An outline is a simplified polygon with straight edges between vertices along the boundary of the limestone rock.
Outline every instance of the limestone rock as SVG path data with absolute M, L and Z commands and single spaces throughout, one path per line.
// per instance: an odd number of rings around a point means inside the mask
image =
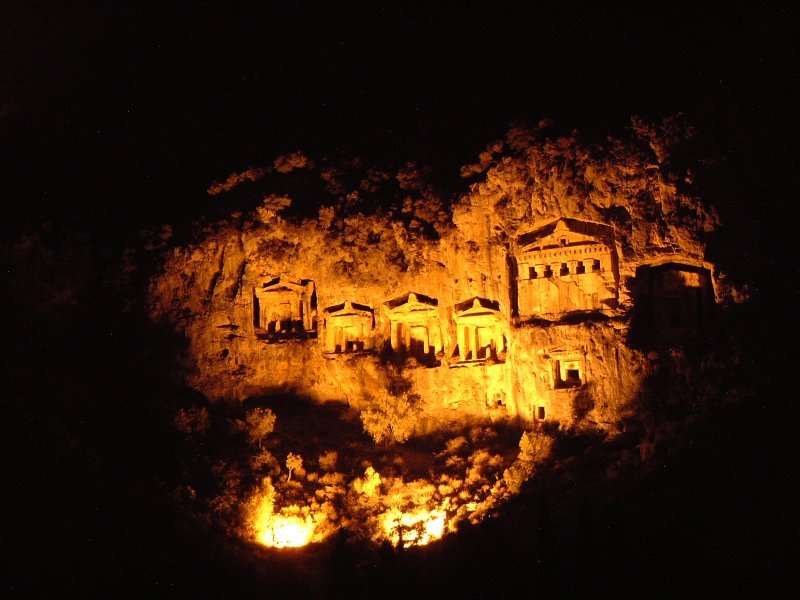
M 188 340 L 185 376 L 188 384 L 212 398 L 235 400 L 286 389 L 320 401 L 339 400 L 364 409 L 380 389 L 395 395 L 399 372 L 404 386 L 422 399 L 419 433 L 456 419 L 582 422 L 613 429 L 632 409 L 650 365 L 636 334 L 667 344 L 696 334 L 709 324 L 721 293 L 713 265 L 705 262 L 702 235 L 717 226 L 716 215 L 678 185 L 665 166 L 676 139 L 671 127 L 669 143 L 658 142 L 658 131 L 636 122 L 633 131 L 601 148 L 582 143 L 577 135 L 557 139 L 543 138 L 543 131 L 511 129 L 505 141 L 491 144 L 477 165 L 465 167 L 461 173 L 478 177 L 468 192 L 448 207 L 423 180 L 424 172 L 409 164 L 398 172 L 394 193 L 385 191 L 392 178 L 370 169 L 356 190 L 347 191 L 341 170 L 303 158 L 303 172 L 317 172 L 329 196 L 320 196 L 318 218 L 288 217 L 289 201 L 276 203 L 272 194 L 247 218 L 220 222 L 202 232 L 195 243 L 165 253 L 162 272 L 152 280 L 149 295 L 151 317 L 168 324 Z M 287 178 L 294 169 L 277 169 Z

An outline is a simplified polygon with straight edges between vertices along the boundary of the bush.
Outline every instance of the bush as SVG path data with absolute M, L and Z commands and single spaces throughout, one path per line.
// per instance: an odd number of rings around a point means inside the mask
M 286 461 L 286 467 L 288 471 L 288 480 L 291 480 L 292 474 L 296 472 L 298 477 L 302 477 L 306 473 L 303 469 L 303 461 L 302 456 L 290 452 L 287 456 Z
M 377 397 L 373 397 L 371 405 L 366 409 L 362 411 L 360 417 L 365 431 L 372 437 L 376 444 L 385 443 L 404 443 L 413 434 L 419 411 L 417 404 L 420 399 L 419 395 L 406 393 L 396 396 L 392 395 L 386 391 L 382 391 Z
M 276 415 L 268 408 L 259 407 L 248 411 L 246 418 L 247 424 L 249 428 L 248 434 L 251 442 L 257 442 L 260 450 L 262 444 L 263 438 L 270 434 L 274 429 L 276 421 Z
M 503 478 L 509 493 L 516 494 L 520 491 L 524 482 L 532 476 L 538 463 L 545 459 L 550 454 L 553 441 L 551 437 L 539 431 L 529 431 L 522 434 L 519 444 L 520 452 L 512 465 L 504 471 Z
M 319 455 L 318 462 L 321 469 L 327 472 L 331 472 L 335 470 L 338 460 L 338 453 L 334 450 L 329 450 Z

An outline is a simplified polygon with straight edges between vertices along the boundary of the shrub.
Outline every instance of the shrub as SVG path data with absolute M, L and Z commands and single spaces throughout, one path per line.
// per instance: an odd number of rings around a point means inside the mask
M 253 443 L 257 442 L 260 450 L 264 438 L 271 433 L 274 429 L 276 421 L 276 415 L 268 408 L 259 407 L 248 411 L 246 419 L 249 429 L 248 433 L 250 439 Z
M 417 405 L 420 398 L 415 394 L 403 393 L 397 396 L 392 395 L 386 391 L 382 391 L 377 397 L 373 397 L 371 405 L 366 409 L 362 411 L 360 415 L 364 429 L 373 439 L 376 444 L 385 443 L 403 443 L 413 434 L 419 412 Z

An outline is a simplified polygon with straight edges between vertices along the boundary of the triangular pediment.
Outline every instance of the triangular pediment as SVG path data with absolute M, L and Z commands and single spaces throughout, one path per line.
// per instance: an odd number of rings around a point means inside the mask
M 391 300 L 385 303 L 390 313 L 405 313 L 417 311 L 430 311 L 435 309 L 438 305 L 438 300 L 431 297 L 413 292 L 409 293 Z
M 517 240 L 522 251 L 529 250 L 576 246 L 601 243 L 609 245 L 613 244 L 613 229 L 609 226 L 604 224 L 568 218 L 559 218 L 522 235 Z
M 353 302 L 349 301 L 331 306 L 324 309 L 324 313 L 330 318 L 350 316 L 359 316 L 372 317 L 373 311 L 371 307 Z
M 499 302 L 480 297 L 474 297 L 467 300 L 454 304 L 454 310 L 457 318 L 461 318 L 473 316 L 494 315 L 499 315 Z
M 299 293 L 302 293 L 306 291 L 308 286 L 311 282 L 307 280 L 296 280 L 284 277 L 276 277 L 260 286 L 255 289 L 258 294 L 262 294 L 276 292 L 291 291 Z

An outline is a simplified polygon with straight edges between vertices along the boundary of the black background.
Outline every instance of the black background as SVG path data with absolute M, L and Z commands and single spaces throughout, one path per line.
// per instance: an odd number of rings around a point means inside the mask
M 685 7 L 645 4 L 630 7 L 467 3 L 426 8 L 411 4 L 376 4 L 361 10 L 320 3 L 223 3 L 213 7 L 152 10 L 119 2 L 86 7 L 28 5 L 3 8 L 0 101 L 12 108 L 2 120 L 2 175 L 9 206 L 27 216 L 39 210 L 102 214 L 103 219 L 156 222 L 172 219 L 197 202 L 210 181 L 247 166 L 267 163 L 278 153 L 299 149 L 314 154 L 343 150 L 385 161 L 413 158 L 431 164 L 442 177 L 451 176 L 514 120 L 553 119 L 567 131 L 575 127 L 587 135 L 625 126 L 630 115 L 654 117 L 684 111 L 713 147 L 749 169 L 741 177 L 749 195 L 759 195 L 793 165 L 786 154 L 797 124 L 797 22 L 794 13 L 782 8 Z

